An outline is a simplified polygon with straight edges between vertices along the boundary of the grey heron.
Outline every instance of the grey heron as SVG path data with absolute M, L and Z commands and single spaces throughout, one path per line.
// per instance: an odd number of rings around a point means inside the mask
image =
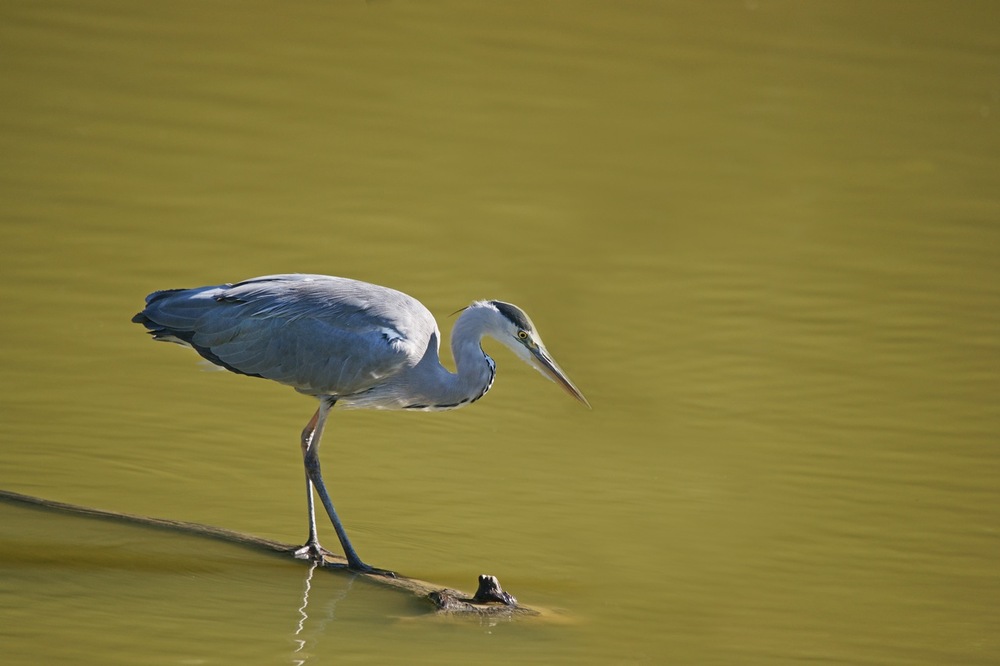
M 440 333 L 434 317 L 421 302 L 400 291 L 352 279 L 320 275 L 286 274 L 259 277 L 236 283 L 152 292 L 146 299 L 146 307 L 131 320 L 146 327 L 154 339 L 187 345 L 211 363 L 236 373 L 273 380 L 319 400 L 319 407 L 300 435 L 305 472 L 309 520 L 307 541 L 295 554 L 321 562 L 325 551 L 318 541 L 314 507 L 314 491 L 318 495 L 340 540 L 350 570 L 393 576 L 363 562 L 352 545 L 331 500 L 320 472 L 319 443 L 330 412 L 336 404 L 343 408 L 410 410 L 451 410 L 476 402 L 492 387 L 496 364 L 480 347 L 483 336 L 493 337 L 589 408 L 586 398 L 554 361 L 528 316 L 515 305 L 497 300 L 478 300 L 461 310 L 450 338 L 456 373 L 449 372 L 439 361 Z

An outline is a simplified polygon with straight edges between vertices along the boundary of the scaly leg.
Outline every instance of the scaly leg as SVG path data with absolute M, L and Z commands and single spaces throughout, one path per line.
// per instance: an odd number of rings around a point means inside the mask
M 308 537 L 304 545 L 295 551 L 295 556 L 301 559 L 308 559 L 322 563 L 326 554 L 332 554 L 327 549 L 323 548 L 319 542 L 316 524 L 314 507 L 313 486 L 307 470 L 305 476 L 308 513 L 309 532 Z M 319 415 L 318 409 L 301 433 L 301 447 L 304 460 L 306 457 L 313 438 Z
M 305 470 L 307 478 L 308 502 L 310 518 L 310 532 L 309 539 L 303 549 L 312 555 L 314 547 L 322 554 L 316 534 L 312 488 L 316 491 L 334 527 L 342 546 L 350 569 L 359 572 L 396 577 L 393 572 L 372 567 L 362 561 L 353 547 L 339 518 L 325 486 L 320 469 L 319 448 L 325 424 L 330 411 L 336 402 L 335 398 L 325 396 L 320 398 L 320 405 L 317 411 L 303 432 L 302 443 Z

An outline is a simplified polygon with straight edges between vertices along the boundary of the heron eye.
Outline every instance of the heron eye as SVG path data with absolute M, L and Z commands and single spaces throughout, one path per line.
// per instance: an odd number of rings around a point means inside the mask
M 517 334 L 518 338 L 522 340 L 526 340 L 528 337 L 528 333 L 524 330 L 519 330 Z

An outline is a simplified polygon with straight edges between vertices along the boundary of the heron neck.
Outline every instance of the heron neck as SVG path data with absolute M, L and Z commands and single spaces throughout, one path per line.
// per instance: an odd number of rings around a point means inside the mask
M 451 343 L 452 352 L 456 367 L 456 374 L 452 375 L 451 388 L 459 403 L 464 405 L 478 400 L 491 388 L 495 375 L 495 363 L 483 350 L 481 344 L 483 336 L 489 332 L 493 323 L 490 310 L 473 306 L 464 310 L 452 330 Z
M 418 366 L 408 382 L 400 402 L 402 408 L 417 410 L 444 410 L 458 408 L 474 402 L 483 396 L 491 387 L 495 373 L 495 363 L 483 351 L 481 345 L 482 336 L 491 331 L 491 323 L 481 308 L 472 306 L 463 312 L 452 331 L 451 346 L 457 372 L 453 373 L 442 366 L 438 357 L 436 341 L 431 344 L 421 363 L 422 369 Z
M 376 406 L 387 406 L 391 403 L 394 408 L 432 411 L 454 409 L 470 404 L 483 396 L 491 387 L 495 372 L 495 363 L 481 349 L 481 340 L 488 327 L 484 327 L 482 318 L 466 310 L 456 323 L 451 335 L 451 346 L 457 372 L 451 372 L 441 364 L 437 351 L 437 341 L 433 338 L 423 359 L 406 380 L 404 386 L 394 387 L 401 392 L 377 397 Z M 355 401 L 352 406 L 364 406 L 362 401 Z
M 471 307 L 462 311 L 451 332 L 451 353 L 455 361 L 455 374 L 450 373 L 445 385 L 453 403 L 464 405 L 475 402 L 490 390 L 496 370 L 496 366 L 491 358 L 483 351 L 482 342 L 483 336 L 490 326 L 482 308 Z
M 476 401 L 488 392 L 491 387 L 495 377 L 495 364 L 492 358 L 485 354 L 478 342 L 474 344 L 464 345 L 460 347 L 452 346 L 457 370 L 454 383 L 456 395 L 460 396 L 458 401 L 460 405 L 470 404 Z

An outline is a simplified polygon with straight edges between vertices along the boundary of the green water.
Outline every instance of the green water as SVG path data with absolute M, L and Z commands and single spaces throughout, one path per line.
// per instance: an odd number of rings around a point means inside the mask
M 469 409 L 437 414 L 347 412 L 331 417 L 322 457 L 332 495 L 363 559 L 419 578 L 468 589 L 479 573 L 493 573 L 523 602 L 554 610 L 560 622 L 488 622 L 433 619 L 404 595 L 291 561 L 192 537 L 0 504 L 0 654 L 4 663 L 373 663 L 990 664 L 1000 662 L 1000 124 L 1000 10 L 992 3 L 449 3 L 6 2 L 0 9 L 0 372 L 0 488 L 105 509 L 206 523 L 293 543 L 306 537 L 298 434 L 315 408 L 310 399 L 260 380 L 205 370 L 190 351 L 153 343 L 129 320 L 147 292 L 295 271 L 344 275 L 404 289 L 432 309 L 447 337 L 453 311 L 480 297 L 510 300 L 528 311 L 554 355 L 595 406 L 589 412 L 494 344 L 499 378 L 487 398 Z

